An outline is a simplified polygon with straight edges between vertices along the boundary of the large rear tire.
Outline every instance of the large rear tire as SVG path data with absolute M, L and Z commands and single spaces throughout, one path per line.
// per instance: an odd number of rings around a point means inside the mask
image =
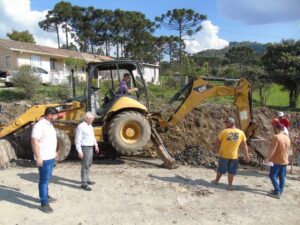
M 56 128 L 57 142 L 59 150 L 58 155 L 58 161 L 64 161 L 62 160 L 66 159 L 70 152 L 71 148 L 71 142 L 69 136 L 62 130 Z
M 146 146 L 150 139 L 151 133 L 151 129 L 148 120 L 141 114 L 137 112 L 133 111 L 127 111 L 119 114 L 114 117 L 111 122 L 108 129 L 108 138 L 111 145 L 119 152 L 126 155 L 135 155 Z

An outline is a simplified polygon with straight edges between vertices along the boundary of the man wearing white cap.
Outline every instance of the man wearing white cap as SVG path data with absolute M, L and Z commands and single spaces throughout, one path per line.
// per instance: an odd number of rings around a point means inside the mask
M 290 126 L 290 121 L 286 118 L 284 117 L 284 113 L 282 112 L 278 112 L 278 118 L 281 124 L 283 124 L 288 130 Z

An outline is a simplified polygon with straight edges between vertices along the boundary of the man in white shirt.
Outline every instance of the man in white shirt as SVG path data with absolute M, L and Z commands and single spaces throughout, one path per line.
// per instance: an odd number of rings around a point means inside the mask
M 82 159 L 81 166 L 81 188 L 84 190 L 89 191 L 92 189 L 87 185 L 91 185 L 96 183 L 92 181 L 89 178 L 89 169 L 92 165 L 93 153 L 94 146 L 97 154 L 99 151 L 98 145 L 95 137 L 94 132 L 92 125 L 93 119 L 94 121 L 94 115 L 90 112 L 86 112 L 83 118 L 83 122 L 79 124 L 76 130 L 75 144 L 77 149 L 79 158 Z
M 57 140 L 55 128 L 52 124 L 57 117 L 58 112 L 56 108 L 52 107 L 47 107 L 45 111 L 44 115 L 33 127 L 31 137 L 31 142 L 34 155 L 39 172 L 39 194 L 41 205 L 39 209 L 46 213 L 51 213 L 53 211 L 48 202 L 55 199 L 49 197 L 48 193 L 48 189 L 49 181 L 52 175 L 52 172 L 57 154 Z

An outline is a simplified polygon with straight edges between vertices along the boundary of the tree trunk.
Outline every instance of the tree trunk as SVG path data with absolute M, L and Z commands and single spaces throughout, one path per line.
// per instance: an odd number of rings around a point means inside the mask
M 68 29 L 67 24 L 65 24 L 65 28 L 66 38 L 66 49 L 69 49 L 68 38 Z
M 116 48 L 117 54 L 117 60 L 119 60 L 119 43 L 117 41 L 117 50 Z
M 74 73 L 74 69 L 71 69 L 71 79 L 72 93 L 72 97 L 75 98 L 76 96 L 75 81 Z
M 260 101 L 260 106 L 263 106 L 263 102 L 264 102 L 262 90 L 262 88 L 263 90 L 262 85 L 258 85 L 258 90 Z
M 293 89 L 290 89 L 289 92 L 289 105 L 290 109 L 294 110 L 296 109 L 298 97 L 299 95 L 297 87 Z
M 179 33 L 180 41 L 179 45 L 180 44 L 179 56 L 180 66 L 180 70 L 182 67 L 182 28 L 180 23 L 179 28 Z
M 57 38 L 58 48 L 60 48 L 60 43 L 59 30 L 57 23 L 56 25 L 56 30 Z

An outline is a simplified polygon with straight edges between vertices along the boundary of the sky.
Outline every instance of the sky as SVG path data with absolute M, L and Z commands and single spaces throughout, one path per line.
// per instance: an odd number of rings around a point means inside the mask
M 120 9 L 130 11 L 138 11 L 144 13 L 147 18 L 153 21 L 155 17 L 160 16 L 170 10 L 177 8 L 193 9 L 194 11 L 207 16 L 207 20 L 202 22 L 202 30 L 185 40 L 187 52 L 194 53 L 208 49 L 220 49 L 228 46 L 229 42 L 238 41 L 236 42 L 249 41 L 261 43 L 272 43 L 279 42 L 284 39 L 292 39 L 296 40 L 300 39 L 300 0 L 108 0 L 69 0 L 72 5 L 86 6 L 85 7 L 91 6 L 102 9 Z M 14 30 L 21 31 L 27 30 L 33 34 L 37 44 L 49 46 L 53 47 L 57 47 L 56 37 L 55 33 L 49 33 L 39 28 L 38 22 L 44 19 L 47 11 L 53 9 L 54 5 L 61 1 L 55 0 L 0 0 L 0 38 L 7 38 L 5 34 Z M 169 31 L 163 28 L 157 30 L 154 34 L 155 36 L 164 35 L 178 35 L 177 31 Z M 62 30 L 61 37 L 64 37 Z

